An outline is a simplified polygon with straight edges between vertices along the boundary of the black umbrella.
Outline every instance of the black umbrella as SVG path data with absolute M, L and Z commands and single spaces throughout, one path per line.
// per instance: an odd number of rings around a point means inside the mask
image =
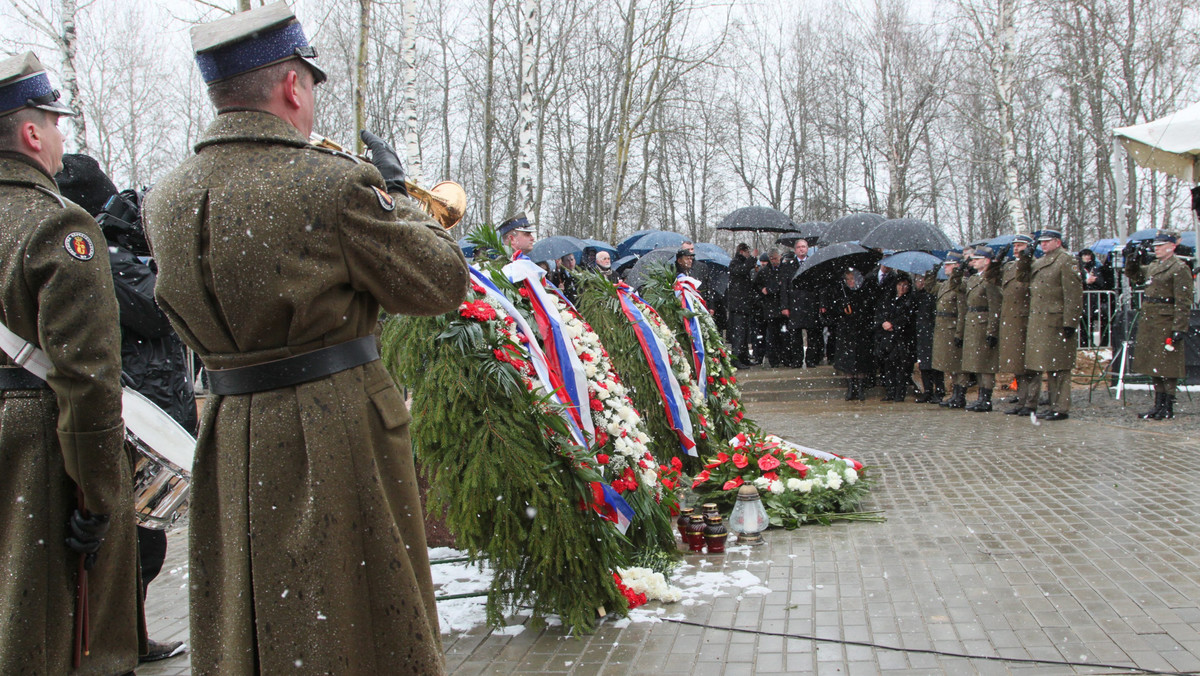
M 861 239 L 861 244 L 866 247 L 898 251 L 945 251 L 955 247 L 953 243 L 941 230 L 926 222 L 918 219 L 900 218 L 885 221 L 877 226 Z
M 536 242 L 529 253 L 529 258 L 535 262 L 555 260 L 567 255 L 582 252 L 586 245 L 583 241 L 575 237 L 562 235 L 549 237 Z
M 793 279 L 810 288 L 820 284 L 836 281 L 847 268 L 851 267 L 861 270 L 869 269 L 882 258 L 882 254 L 850 242 L 841 242 L 820 247 L 813 255 L 809 256 L 793 275 Z
M 738 209 L 726 216 L 716 228 L 721 230 L 738 231 L 771 232 L 792 232 L 796 230 L 796 226 L 790 217 L 779 211 L 768 207 L 752 206 Z
M 866 213 L 848 215 L 838 219 L 831 223 L 821 237 L 823 245 L 845 242 L 861 241 L 865 237 L 877 226 L 886 220 L 882 215 Z
M 830 225 L 828 222 L 806 222 L 796 225 L 796 232 L 785 233 L 779 236 L 776 241 L 779 245 L 794 246 L 796 240 L 803 238 L 807 240 L 810 246 L 815 246 L 822 237 Z

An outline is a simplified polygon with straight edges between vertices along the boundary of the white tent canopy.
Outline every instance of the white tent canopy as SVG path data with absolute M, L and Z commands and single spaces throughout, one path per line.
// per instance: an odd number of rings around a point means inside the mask
M 1194 183 L 1200 180 L 1200 102 L 1177 112 L 1147 123 L 1114 129 L 1112 133 L 1138 165 L 1160 171 L 1185 181 Z

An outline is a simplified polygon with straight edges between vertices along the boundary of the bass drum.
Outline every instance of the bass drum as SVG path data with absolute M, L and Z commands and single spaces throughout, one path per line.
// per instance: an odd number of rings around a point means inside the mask
M 182 426 L 155 404 L 131 389 L 125 387 L 123 395 L 123 416 L 126 427 L 126 445 L 134 464 L 134 506 L 139 525 L 153 530 L 165 530 L 180 516 L 186 512 L 191 480 L 191 470 L 196 441 Z

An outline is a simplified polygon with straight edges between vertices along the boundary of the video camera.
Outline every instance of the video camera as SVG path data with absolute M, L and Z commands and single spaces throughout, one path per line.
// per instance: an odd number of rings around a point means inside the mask
M 96 220 L 107 239 L 139 256 L 150 256 L 150 250 L 141 224 L 140 205 L 140 195 L 136 190 L 127 189 L 109 198 L 100 214 L 97 215 Z
M 1153 263 L 1156 259 L 1154 251 L 1154 239 L 1144 239 L 1142 240 L 1128 242 L 1125 246 L 1122 251 L 1123 258 L 1127 261 L 1132 259 L 1136 259 L 1139 265 L 1145 266 Z

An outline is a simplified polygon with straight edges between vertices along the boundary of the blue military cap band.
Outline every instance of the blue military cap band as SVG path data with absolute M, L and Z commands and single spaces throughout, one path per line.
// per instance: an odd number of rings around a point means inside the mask
M 974 249 L 971 255 L 971 259 L 994 259 L 994 253 L 993 249 L 987 246 L 979 246 Z
M 1060 231 L 1045 229 L 1047 230 L 1042 230 L 1037 233 L 1037 241 L 1045 241 L 1055 239 L 1062 240 L 1062 234 Z
M 74 111 L 64 104 L 59 102 L 60 94 L 53 88 L 47 74 L 36 57 L 31 51 L 6 59 L 0 65 L 0 116 L 5 116 L 27 107 L 37 108 L 63 115 L 75 115 Z
M 503 222 L 498 229 L 498 233 L 502 238 L 511 232 L 517 231 L 533 233 L 533 227 L 524 212 Z
M 1017 234 L 1014 238 L 1014 243 L 1019 242 L 1031 245 L 1034 243 L 1034 239 L 1030 235 L 1024 234 Z
M 260 32 L 246 39 L 196 54 L 196 62 L 207 85 L 292 58 L 300 58 L 313 68 L 317 84 L 327 79 L 324 72 L 311 61 L 316 55 L 315 49 L 309 45 L 301 25 L 296 22 Z
M 1158 231 L 1153 240 L 1154 244 L 1165 243 L 1177 243 L 1178 239 L 1174 234 L 1168 231 Z

